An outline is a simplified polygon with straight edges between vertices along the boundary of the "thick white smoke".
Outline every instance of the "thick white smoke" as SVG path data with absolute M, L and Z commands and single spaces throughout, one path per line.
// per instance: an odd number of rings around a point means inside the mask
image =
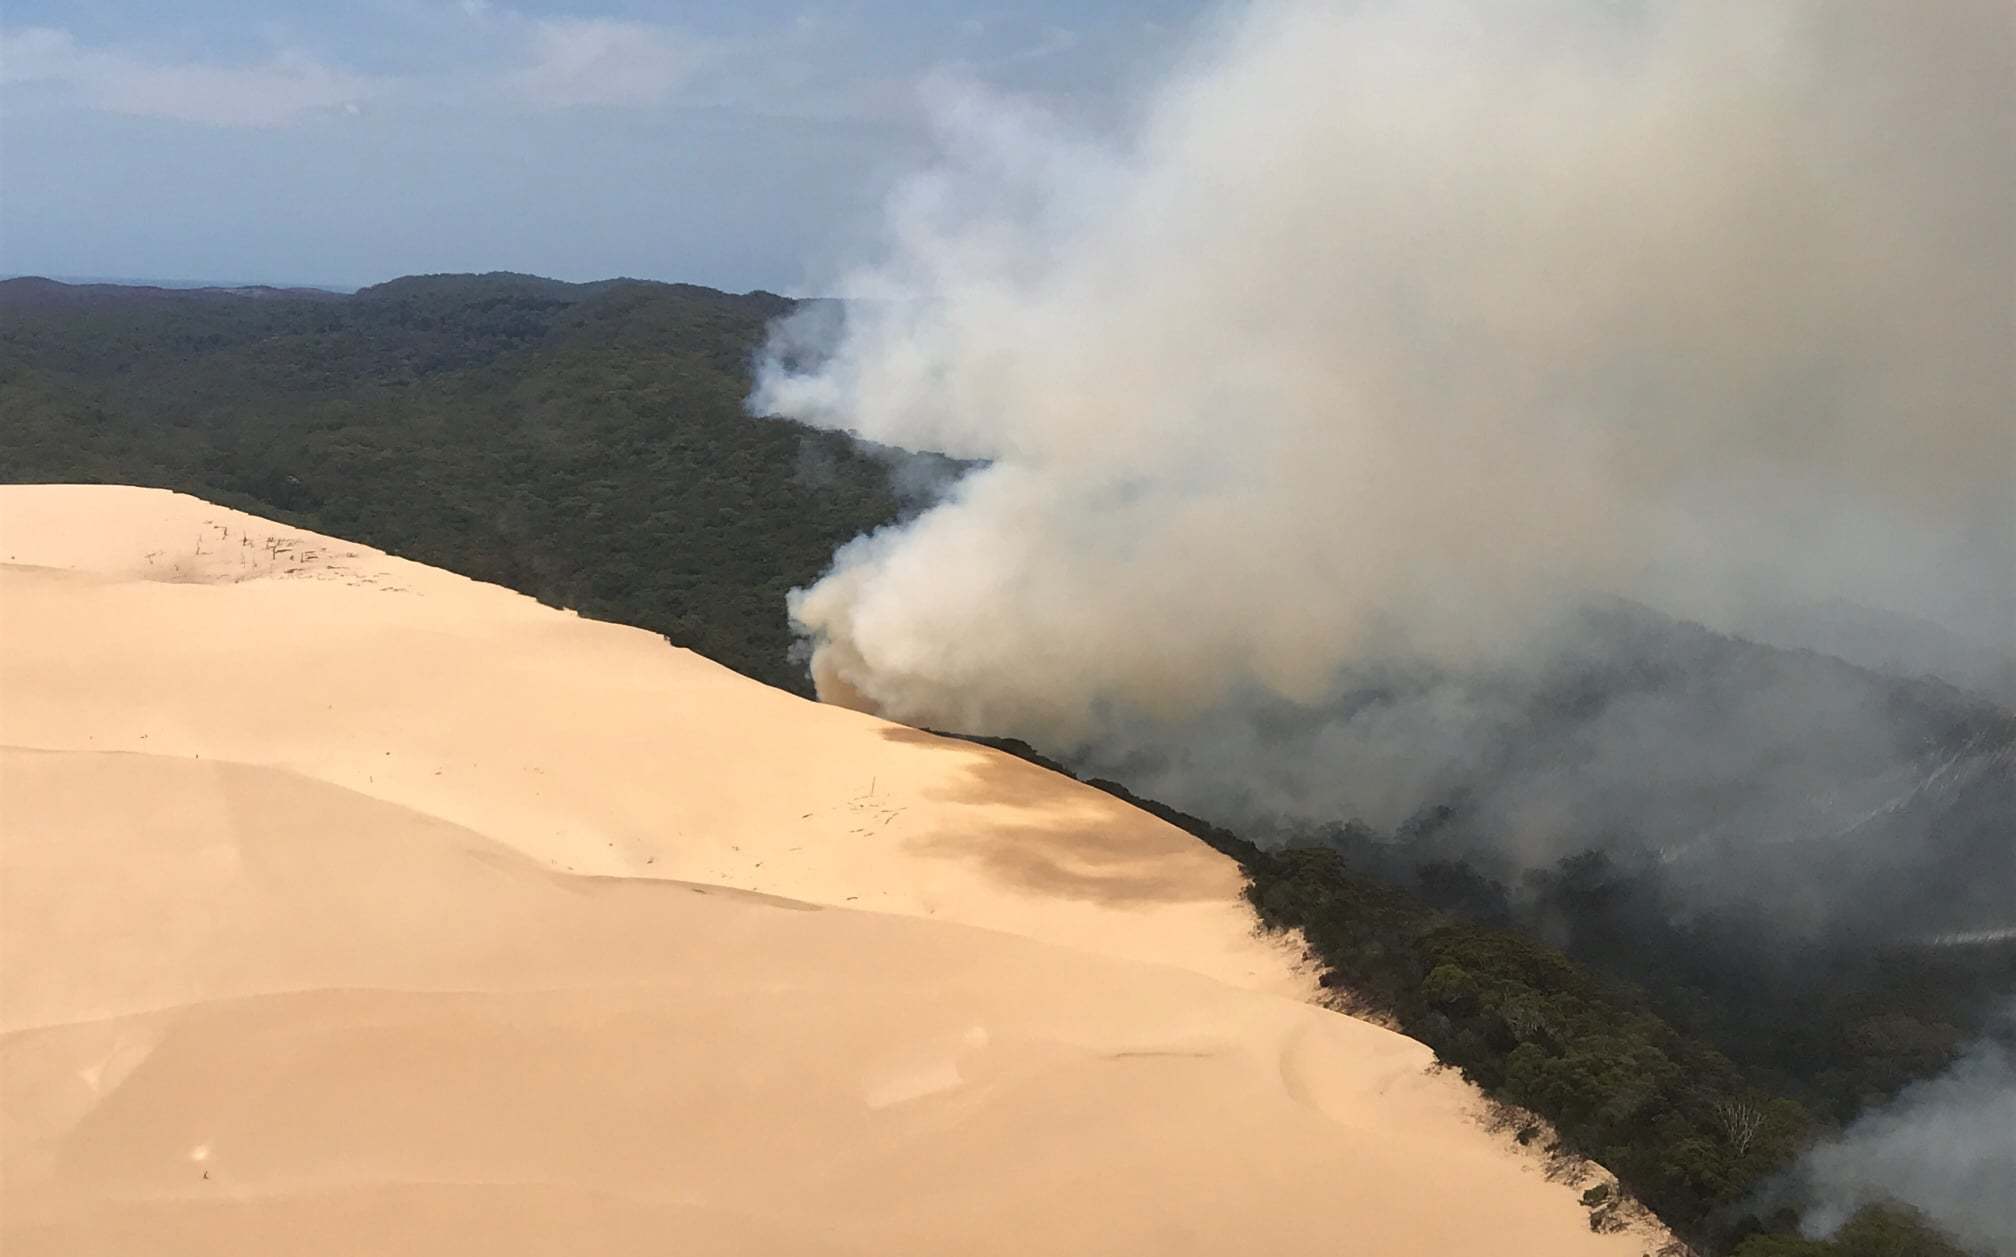
M 944 97 L 942 160 L 898 197 L 886 254 L 844 286 L 870 294 L 816 361 L 783 336 L 751 406 L 902 447 L 986 461 L 931 511 L 844 549 L 830 575 L 794 599 L 822 693 L 917 723 L 1026 736 L 1063 749 L 1122 725 L 1183 719 L 1249 693 L 1307 702 L 1365 660 L 1499 663 L 1544 632 L 1566 597 L 1606 590 L 1722 624 L 1758 604 L 1840 599 L 1926 617 L 2006 645 L 2016 624 L 2016 447 L 2010 346 L 2016 343 L 2016 137 L 2010 12 L 2002 0 L 1668 4 L 1288 2 L 1245 7 L 1211 29 L 1120 138 L 1075 137 L 1026 107 L 972 93 Z

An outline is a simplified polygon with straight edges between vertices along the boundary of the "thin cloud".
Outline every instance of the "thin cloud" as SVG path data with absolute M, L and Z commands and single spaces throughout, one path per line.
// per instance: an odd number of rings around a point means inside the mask
M 534 103 L 556 107 L 593 106 L 642 106 L 662 103 L 689 80 L 706 58 L 702 45 L 670 28 L 646 23 L 599 18 L 540 20 L 530 30 L 531 63 L 510 78 L 518 93 Z
M 1000 58 L 1005 63 L 1011 63 L 1041 60 L 1071 52 L 1080 47 L 1082 40 L 1078 33 L 1067 28 L 1053 25 L 1045 27 L 1036 43 Z
M 333 67 L 298 52 L 280 52 L 259 63 L 235 65 L 161 59 L 121 49 L 82 46 L 68 31 L 50 28 L 25 28 L 0 33 L 0 83 L 41 85 L 84 107 L 107 112 L 220 126 L 278 127 L 321 111 L 345 109 L 383 90 L 383 80 Z

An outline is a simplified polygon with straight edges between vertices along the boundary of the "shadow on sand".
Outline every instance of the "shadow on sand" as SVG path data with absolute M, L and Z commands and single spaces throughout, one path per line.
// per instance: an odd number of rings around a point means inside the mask
M 981 866 L 992 878 L 1030 893 L 1129 907 L 1226 899 L 1237 895 L 1240 881 L 1236 866 L 1192 837 L 1095 789 L 999 751 L 910 728 L 892 727 L 882 731 L 885 739 L 961 757 L 960 774 L 948 785 L 927 792 L 927 797 L 988 810 L 957 830 L 919 835 L 905 845 L 919 854 L 967 860 Z

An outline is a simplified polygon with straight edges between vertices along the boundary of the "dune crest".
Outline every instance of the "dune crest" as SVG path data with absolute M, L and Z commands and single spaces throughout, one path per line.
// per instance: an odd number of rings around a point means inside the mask
M 1477 1125 L 1475 1097 L 1411 1040 L 1307 1004 L 1311 986 L 1289 943 L 1256 935 L 1234 864 L 1150 816 L 1020 761 L 767 689 L 640 631 L 583 620 L 503 590 L 163 491 L 103 486 L 0 487 L 0 1225 L 8 1253 L 216 1252 L 1161 1253 L 1252 1251 L 1639 1253 L 1643 1237 L 1591 1234 L 1573 1196 Z

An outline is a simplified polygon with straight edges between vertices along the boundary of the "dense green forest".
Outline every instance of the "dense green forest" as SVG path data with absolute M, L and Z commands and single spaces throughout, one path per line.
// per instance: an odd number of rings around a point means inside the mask
M 791 307 L 783 298 L 632 281 L 574 285 L 516 275 L 410 277 L 347 296 L 72 288 L 28 279 L 0 283 L 0 480 L 134 482 L 177 489 L 512 587 L 594 616 L 645 626 L 761 680 L 802 691 L 783 594 L 817 577 L 838 545 L 906 511 L 888 462 L 832 435 L 744 416 L 750 364 L 768 322 Z M 1281 846 L 1282 834 L 1235 833 L 1100 782 L 1241 860 L 1263 921 L 1303 931 L 1337 991 L 1382 1011 L 1495 1096 L 1546 1117 L 1569 1150 L 1598 1159 L 1691 1243 L 1748 1257 L 1854 1257 L 1950 1251 L 1904 1212 L 1871 1209 L 1825 1244 L 1796 1238 L 1794 1217 L 1763 1192 L 1811 1140 L 1910 1079 L 1936 1072 L 1953 1058 L 1983 992 L 2010 988 L 2009 951 L 1800 957 L 1769 981 L 1749 982 L 1758 948 L 1709 923 L 1676 924 L 1643 871 L 1576 856 L 1517 885 L 1458 856 L 1388 865 L 1350 828 Z M 1616 1216 L 1598 1185 L 1589 1201 L 1593 1226 Z
M 404 278 L 345 297 L 68 287 L 30 279 L 0 282 L 0 480 L 111 481 L 173 488 L 508 586 L 588 615 L 646 626 L 762 681 L 804 691 L 804 668 L 790 663 L 784 592 L 817 576 L 839 544 L 902 510 L 885 469 L 841 437 L 743 416 L 749 364 L 767 323 L 791 306 L 772 294 L 731 295 L 692 286 L 619 281 L 575 286 L 521 275 Z

